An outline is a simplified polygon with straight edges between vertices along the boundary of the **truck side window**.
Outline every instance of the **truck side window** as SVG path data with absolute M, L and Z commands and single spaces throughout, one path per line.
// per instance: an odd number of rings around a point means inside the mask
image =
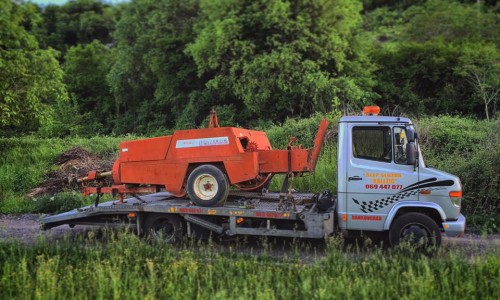
M 390 127 L 379 127 L 357 126 L 353 128 L 352 136 L 353 150 L 353 156 L 357 158 L 373 160 L 387 162 L 391 162 L 392 156 L 391 132 Z
M 406 156 L 406 143 L 407 145 L 406 131 L 404 127 L 395 127 L 393 128 L 394 132 L 394 162 L 398 164 L 405 164 L 407 163 Z

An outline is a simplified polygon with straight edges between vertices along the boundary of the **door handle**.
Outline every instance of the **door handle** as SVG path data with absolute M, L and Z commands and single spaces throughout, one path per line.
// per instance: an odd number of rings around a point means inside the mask
M 348 181 L 359 181 L 363 179 L 364 178 L 362 178 L 358 176 L 353 176 L 355 177 L 348 177 Z

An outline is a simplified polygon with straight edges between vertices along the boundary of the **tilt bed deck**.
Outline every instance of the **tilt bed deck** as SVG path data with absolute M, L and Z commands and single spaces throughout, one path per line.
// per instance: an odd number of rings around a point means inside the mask
M 127 224 L 136 227 L 139 234 L 143 233 L 143 224 L 149 215 L 155 214 L 174 215 L 180 216 L 186 221 L 187 235 L 191 236 L 191 225 L 195 225 L 212 231 L 219 234 L 230 235 L 256 235 L 311 238 L 322 238 L 326 235 L 332 234 L 334 229 L 334 213 L 332 208 L 324 212 L 319 212 L 313 199 L 314 194 L 293 193 L 293 200 L 284 201 L 280 202 L 278 193 L 256 193 L 232 191 L 224 205 L 219 207 L 208 207 L 196 206 L 187 198 L 181 199 L 173 197 L 170 193 L 164 192 L 146 195 L 135 198 L 128 198 L 121 204 L 117 204 L 117 201 L 110 201 L 94 205 L 87 206 L 63 213 L 46 217 L 41 220 L 43 230 L 66 224 L 72 227 L 76 225 L 90 225 Z

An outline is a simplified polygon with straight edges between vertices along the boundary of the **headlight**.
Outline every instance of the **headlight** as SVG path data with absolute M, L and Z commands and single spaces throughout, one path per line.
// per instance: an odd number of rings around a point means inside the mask
M 460 208 L 461 206 L 462 195 L 462 191 L 450 191 L 449 194 L 452 203 L 456 208 Z

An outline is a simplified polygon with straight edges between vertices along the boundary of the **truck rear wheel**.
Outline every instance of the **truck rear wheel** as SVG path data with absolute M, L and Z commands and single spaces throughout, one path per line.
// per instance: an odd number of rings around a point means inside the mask
M 144 230 L 147 236 L 159 241 L 162 241 L 168 243 L 173 243 L 177 241 L 182 237 L 184 230 L 183 221 L 179 216 L 175 215 L 166 214 L 158 213 L 152 213 L 147 216 L 144 225 Z
M 187 191 L 190 198 L 196 205 L 207 207 L 216 206 L 224 203 L 228 196 L 229 192 L 229 183 L 225 174 L 218 168 L 212 165 L 201 165 L 192 171 L 188 178 L 187 185 Z
M 438 247 L 441 245 L 441 234 L 438 226 L 435 221 L 425 214 L 419 213 L 405 213 L 397 218 L 390 227 L 389 234 L 389 241 L 392 246 L 396 246 L 404 242 L 408 243 L 419 248 Z

